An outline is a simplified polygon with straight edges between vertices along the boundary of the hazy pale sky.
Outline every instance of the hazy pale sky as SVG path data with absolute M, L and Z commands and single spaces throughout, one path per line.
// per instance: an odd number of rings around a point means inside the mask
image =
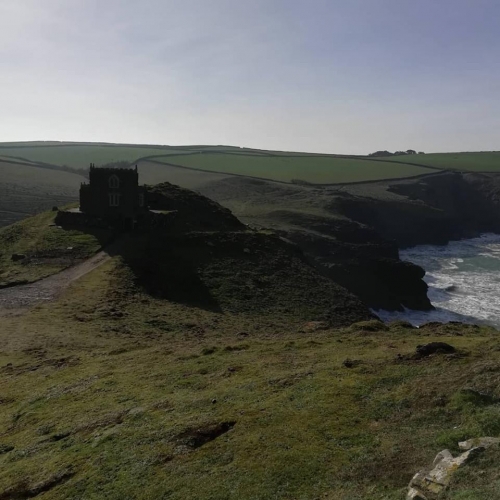
M 225 144 L 260 148 L 339 153 L 366 153 L 380 149 L 414 149 L 428 151 L 500 150 L 500 0 L 4 0 L 0 0 L 0 141 L 33 140 L 99 141 L 162 144 Z

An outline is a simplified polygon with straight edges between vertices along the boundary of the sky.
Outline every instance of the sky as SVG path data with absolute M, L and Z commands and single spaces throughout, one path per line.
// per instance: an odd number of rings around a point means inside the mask
M 0 0 L 0 141 L 54 140 L 160 144 L 220 144 L 268 149 L 364 155 L 377 150 L 460 151 L 500 150 L 500 1 L 493 0 Z

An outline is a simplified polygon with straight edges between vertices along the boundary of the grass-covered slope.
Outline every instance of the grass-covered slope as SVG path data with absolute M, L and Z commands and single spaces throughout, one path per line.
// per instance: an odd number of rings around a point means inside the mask
M 0 364 L 0 498 L 29 498 L 43 491 L 43 499 L 107 498 L 112 499 L 254 499 L 325 498 L 333 500 L 401 499 L 410 478 L 445 446 L 455 450 L 458 439 L 500 434 L 500 416 L 495 398 L 499 398 L 500 346 L 497 331 L 460 326 L 429 327 L 417 330 L 398 324 L 388 328 L 376 322 L 361 323 L 341 330 L 287 316 L 250 311 L 226 314 L 149 296 L 137 289 L 120 259 L 114 259 L 76 283 L 58 302 L 41 306 L 21 317 L 2 317 Z M 497 472 L 498 451 L 493 450 L 466 468 L 445 498 L 496 499 L 500 493 Z M 420 360 L 411 358 L 417 345 L 435 340 L 448 342 L 460 350 L 457 355 L 436 355 Z M 485 400 L 464 389 L 473 389 L 489 395 Z
M 335 155 L 323 155 L 255 150 L 228 146 L 147 146 L 116 144 L 68 143 L 17 143 L 0 143 L 0 158 L 13 159 L 57 166 L 64 166 L 78 170 L 85 168 L 92 162 L 98 165 L 122 161 L 133 163 L 141 162 L 148 176 L 152 166 L 144 163 L 147 159 L 197 169 L 203 171 L 262 178 L 284 182 L 301 181 L 317 184 L 324 184 L 368 181 L 380 179 L 408 177 L 429 173 L 433 170 L 418 166 L 395 164 L 381 160 L 376 163 L 365 157 L 350 157 Z
M 110 231 L 93 228 L 85 231 L 78 229 L 64 229 L 56 225 L 54 221 L 57 212 L 52 212 L 43 213 L 6 227 L 0 229 L 0 287 L 10 286 L 19 283 L 29 283 L 50 275 L 91 256 L 112 239 L 113 235 Z
M 500 172 L 500 152 L 472 152 L 450 153 L 432 153 L 434 154 L 383 157 L 376 161 L 391 162 L 411 163 L 443 170 L 470 171 L 471 172 Z
M 69 172 L 65 172 L 32 166 L 0 162 L 0 227 L 4 226 L 26 217 L 49 209 L 55 205 L 65 205 L 78 199 L 78 189 L 84 178 L 79 175 Z
M 138 157 L 171 152 L 171 148 L 112 144 L 97 144 L 93 143 L 83 144 L 74 143 L 40 144 L 20 143 L 14 146 L 10 144 L 4 145 L 0 142 L 0 157 L 8 157 L 61 166 L 65 165 L 75 169 L 87 168 L 90 163 L 103 164 L 119 161 L 133 161 Z M 173 148 L 172 153 L 179 154 L 183 151 Z
M 367 308 L 344 288 L 321 276 L 311 267 L 298 249 L 274 236 L 249 230 L 227 209 L 215 202 L 194 192 L 167 183 L 148 188 L 148 203 L 158 211 L 168 214 L 167 227 L 144 226 L 129 234 L 118 238 L 112 248 L 106 248 L 109 253 L 120 256 L 137 284 L 149 293 L 173 301 L 221 311 L 276 311 L 309 320 L 324 320 L 336 325 L 345 325 L 354 321 L 371 317 Z M 115 236 L 112 230 L 55 225 L 55 212 L 47 212 L 0 230 L 0 286 L 6 287 L 21 283 L 28 283 L 53 274 L 94 254 Z
M 246 176 L 286 182 L 301 181 L 316 184 L 325 184 L 357 182 L 378 180 L 392 178 L 401 178 L 433 173 L 431 169 L 410 165 L 403 165 L 380 161 L 376 163 L 368 160 L 355 158 L 341 158 L 333 156 L 305 155 L 292 156 L 253 154 L 230 154 L 207 152 L 198 154 L 186 154 L 178 156 L 158 157 L 154 160 L 171 164 L 211 172 Z

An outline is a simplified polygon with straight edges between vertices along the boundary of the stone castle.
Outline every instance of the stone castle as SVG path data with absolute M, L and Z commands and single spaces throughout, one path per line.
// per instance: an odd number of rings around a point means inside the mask
M 80 193 L 80 211 L 90 216 L 99 217 L 111 221 L 116 222 L 125 227 L 133 228 L 148 211 L 146 196 L 146 190 L 143 186 L 139 186 L 139 175 L 137 169 L 117 168 L 97 168 L 91 163 L 89 173 L 89 182 L 81 184 Z
M 151 210 L 148 201 L 148 192 L 145 186 L 139 186 L 139 174 L 137 168 L 99 168 L 91 163 L 89 171 L 89 181 L 81 184 L 79 196 L 80 200 L 79 208 L 58 211 L 56 223 L 62 226 L 95 227 L 112 227 L 123 230 L 128 230 L 140 227 L 167 227 L 172 219 L 172 212 L 167 212 L 160 210 Z M 154 199 L 150 202 L 154 205 Z

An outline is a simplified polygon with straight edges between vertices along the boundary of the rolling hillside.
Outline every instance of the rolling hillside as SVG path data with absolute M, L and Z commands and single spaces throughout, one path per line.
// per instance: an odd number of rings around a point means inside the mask
M 0 163 L 0 227 L 7 225 L 36 213 L 49 209 L 55 205 L 65 205 L 77 200 L 79 187 L 84 178 L 78 174 L 74 173 L 12 163 Z
M 88 166 L 92 162 L 99 166 L 112 163 L 138 164 L 141 182 L 151 185 L 167 181 L 192 189 L 201 189 L 213 182 L 232 176 L 268 180 L 288 184 L 292 183 L 319 186 L 338 185 L 417 177 L 436 174 L 443 170 L 486 172 L 500 171 L 500 152 L 452 153 L 383 157 L 333 155 L 261 150 L 228 146 L 173 146 L 90 143 L 34 142 L 0 143 L 0 227 L 55 206 L 77 201 L 79 184 L 84 180 Z
M 439 169 L 448 170 L 479 172 L 500 172 L 500 152 L 464 152 L 460 153 L 438 153 L 414 156 L 416 155 L 403 156 L 383 157 L 376 160 L 384 162 L 394 162 L 412 164 L 418 164 L 422 166 L 426 166 Z
M 314 184 L 331 184 L 370 181 L 382 179 L 402 178 L 433 173 L 432 168 L 381 161 L 374 163 L 371 158 L 266 151 L 222 146 L 145 146 L 110 144 L 39 144 L 21 143 L 16 147 L 10 143 L 5 145 L 0 144 L 0 160 L 32 162 L 40 165 L 66 167 L 73 169 L 84 169 L 92 162 L 101 165 L 113 162 L 141 163 L 148 160 L 164 164 L 229 175 L 240 175 L 284 182 L 301 181 Z

